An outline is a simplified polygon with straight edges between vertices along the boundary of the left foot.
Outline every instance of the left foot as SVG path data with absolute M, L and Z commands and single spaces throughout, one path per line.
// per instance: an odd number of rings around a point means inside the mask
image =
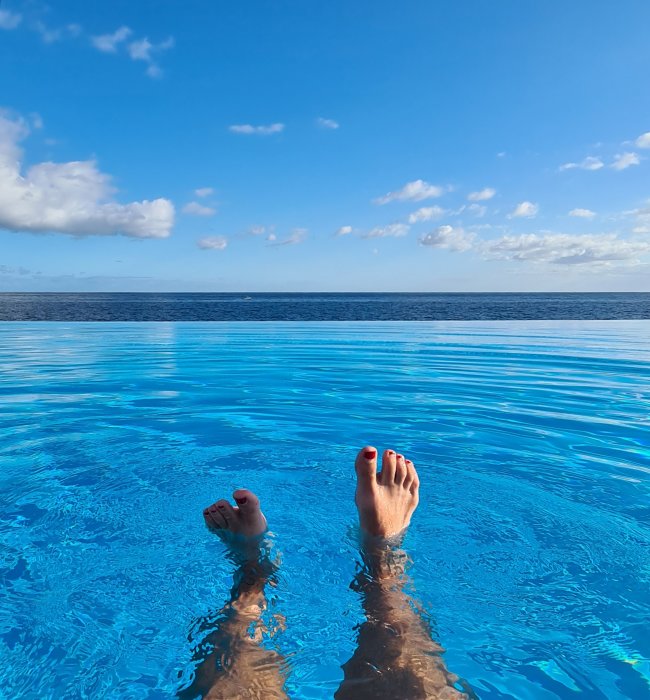
M 260 508 L 259 498 L 251 491 L 244 489 L 238 489 L 232 494 L 237 506 L 232 506 L 226 499 L 221 499 L 204 510 L 203 515 L 207 526 L 219 534 L 230 533 L 248 538 L 254 538 L 264 533 L 267 528 L 267 521 Z

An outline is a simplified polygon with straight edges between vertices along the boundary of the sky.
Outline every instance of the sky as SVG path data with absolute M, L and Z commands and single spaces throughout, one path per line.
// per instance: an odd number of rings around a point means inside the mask
M 492 0 L 358 0 L 152 1 L 0 0 L 0 291 L 650 291 L 650 4 L 645 0 Z

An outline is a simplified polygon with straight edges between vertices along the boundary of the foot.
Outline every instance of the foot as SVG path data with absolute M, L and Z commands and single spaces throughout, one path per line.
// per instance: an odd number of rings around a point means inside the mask
M 221 499 L 202 511 L 207 526 L 218 534 L 223 535 L 229 533 L 247 538 L 254 538 L 265 532 L 267 528 L 267 522 L 260 508 L 259 498 L 249 490 L 239 489 L 233 493 L 233 498 L 238 505 L 233 507 L 226 499 Z
M 377 537 L 389 537 L 399 534 L 409 525 L 411 517 L 418 504 L 419 498 L 419 479 L 413 463 L 391 449 L 383 453 L 381 473 L 377 473 L 377 449 L 369 446 L 363 448 L 358 454 L 355 466 L 357 477 L 357 486 L 355 500 L 358 509 L 361 528 L 368 534 Z

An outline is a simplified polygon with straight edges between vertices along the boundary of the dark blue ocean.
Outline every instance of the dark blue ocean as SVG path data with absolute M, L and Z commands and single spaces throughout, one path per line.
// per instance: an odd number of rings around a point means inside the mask
M 449 320 L 584 320 L 650 319 L 650 293 L 332 293 L 0 293 L 0 321 L 374 321 L 393 320 L 416 321 Z

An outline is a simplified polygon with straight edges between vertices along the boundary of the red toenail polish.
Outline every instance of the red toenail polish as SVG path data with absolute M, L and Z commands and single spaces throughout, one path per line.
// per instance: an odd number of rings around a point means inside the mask
M 394 452 L 393 450 L 387 450 L 387 454 L 391 455 L 395 453 Z
M 243 505 L 246 504 L 247 500 L 247 498 L 245 497 L 243 498 L 237 498 L 235 499 L 236 501 L 239 505 Z
M 367 459 L 371 459 L 375 458 L 376 454 L 376 451 L 374 450 L 366 450 L 364 453 L 364 457 Z
M 403 459 L 403 455 L 398 454 L 397 457 L 399 459 Z
M 218 506 L 219 509 L 223 509 L 226 507 L 222 504 L 221 504 L 219 505 Z

